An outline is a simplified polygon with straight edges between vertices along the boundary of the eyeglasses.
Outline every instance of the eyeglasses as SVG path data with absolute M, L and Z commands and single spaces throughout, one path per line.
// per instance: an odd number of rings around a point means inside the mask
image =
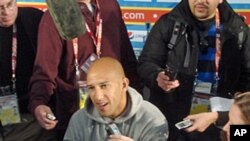
M 13 0 L 9 2 L 5 5 L 0 5 L 0 12 L 2 12 L 6 10 L 13 10 L 15 8 L 16 4 L 16 0 Z

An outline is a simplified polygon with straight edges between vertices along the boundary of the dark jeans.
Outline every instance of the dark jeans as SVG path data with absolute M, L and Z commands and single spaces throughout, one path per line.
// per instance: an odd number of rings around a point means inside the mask
M 64 135 L 66 131 L 67 130 L 59 129 L 61 130 L 57 129 L 56 133 L 57 131 L 57 141 L 63 141 Z

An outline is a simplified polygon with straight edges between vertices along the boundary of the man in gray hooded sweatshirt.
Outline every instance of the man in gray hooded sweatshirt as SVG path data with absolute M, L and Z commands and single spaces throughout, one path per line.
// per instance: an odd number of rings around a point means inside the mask
M 64 141 L 106 141 L 104 140 L 113 141 L 167 141 L 168 137 L 168 125 L 167 121 L 161 112 L 155 106 L 148 102 L 143 100 L 140 94 L 134 89 L 129 87 L 129 80 L 125 77 L 123 69 L 120 63 L 115 59 L 107 57 L 103 57 L 92 64 L 89 69 L 87 76 L 87 82 L 89 93 L 86 103 L 85 108 L 76 112 L 71 119 L 64 137 Z

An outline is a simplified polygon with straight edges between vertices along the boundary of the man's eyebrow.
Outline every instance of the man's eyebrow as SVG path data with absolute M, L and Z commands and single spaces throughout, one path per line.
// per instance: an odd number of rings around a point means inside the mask
M 99 85 L 109 83 L 109 81 L 105 81 L 98 84 L 101 84 Z
M 12 0 L 7 3 L 7 4 L 11 4 L 14 3 L 15 0 Z
M 109 83 L 109 81 L 105 81 L 103 82 L 97 83 L 97 85 L 101 85 Z M 89 85 L 86 86 L 88 87 L 93 87 L 95 85 L 91 84 Z

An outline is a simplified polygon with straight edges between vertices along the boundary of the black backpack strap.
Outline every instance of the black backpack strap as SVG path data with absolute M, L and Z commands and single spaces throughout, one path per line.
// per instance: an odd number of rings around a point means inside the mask
M 238 44 L 239 50 L 241 50 L 243 46 L 243 43 L 246 37 L 246 35 L 244 31 L 244 27 L 242 25 L 240 28 L 241 30 L 238 34 Z M 245 22 L 246 18 L 247 17 L 239 14 L 238 14 L 242 21 Z
M 185 38 L 187 39 L 185 39 L 187 44 L 186 47 L 186 52 L 185 56 L 184 65 L 183 65 L 186 69 L 189 66 L 190 62 L 190 57 L 191 53 L 190 48 L 191 50 L 190 45 L 190 43 L 188 41 L 188 34 L 186 33 L 187 25 L 184 26 L 184 29 L 181 29 L 181 23 L 179 21 L 175 21 L 174 27 L 171 37 L 170 41 L 168 45 L 168 47 L 171 51 L 172 50 L 180 33 L 181 31 L 182 33 L 180 34 L 184 35 L 185 33 Z
M 188 40 L 188 35 L 189 34 L 185 33 L 186 47 L 186 51 L 184 63 L 183 67 L 185 68 L 189 68 L 188 67 L 190 63 L 191 53 L 190 49 L 191 51 L 191 47 L 190 44 Z
M 177 38 L 180 32 L 181 23 L 179 21 L 175 21 L 174 27 L 171 37 L 170 41 L 168 45 L 169 50 L 170 49 L 174 49 L 173 48 L 176 43 Z
M 246 37 L 245 33 L 243 32 L 245 31 L 242 31 L 238 33 L 238 44 L 239 50 L 241 50 L 243 46 L 243 43 Z

